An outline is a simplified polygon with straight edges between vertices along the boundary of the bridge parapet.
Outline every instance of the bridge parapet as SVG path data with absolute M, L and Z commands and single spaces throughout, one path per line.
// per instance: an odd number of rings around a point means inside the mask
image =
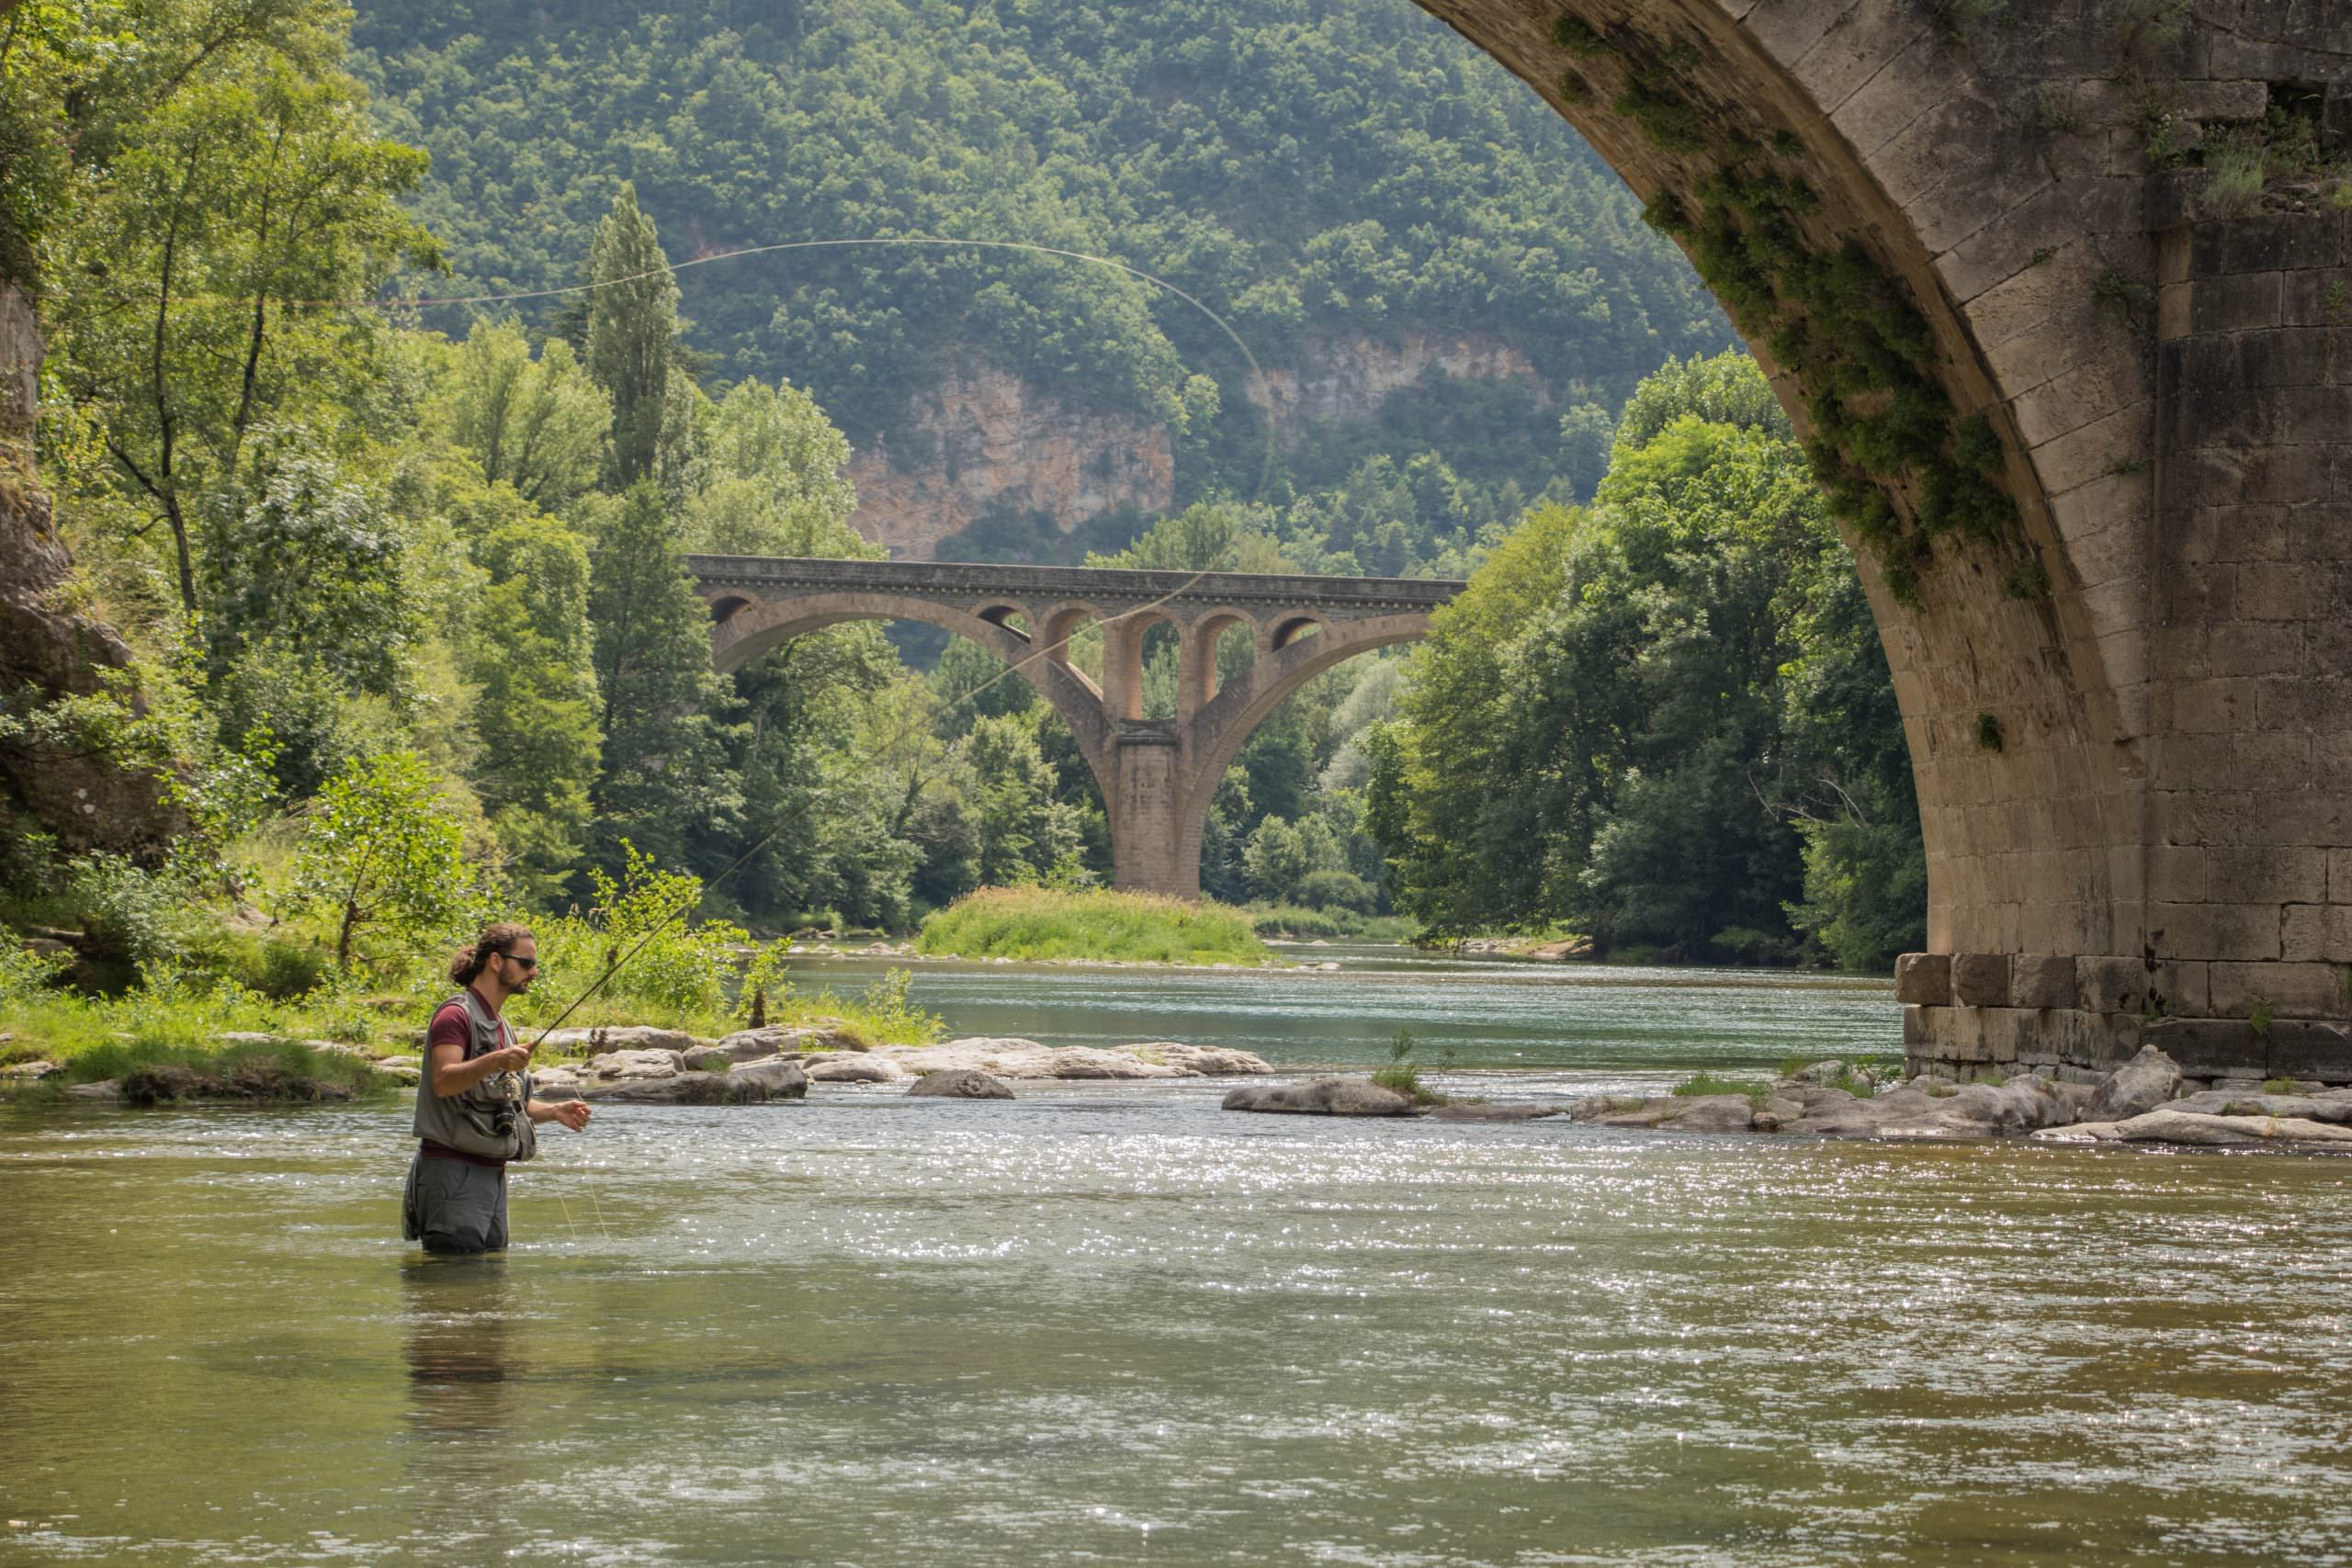
M 922 562 L 865 561 L 827 558 L 689 556 L 686 563 L 707 596 L 716 598 L 729 591 L 764 599 L 784 592 L 856 592 L 914 594 L 966 609 L 1014 600 L 1043 609 L 1064 603 L 1085 603 L 1116 612 L 1150 604 L 1182 621 L 1228 606 L 1256 611 L 1312 609 L 1337 615 L 1435 609 L 1449 602 L 1464 585 L 1457 581 Z

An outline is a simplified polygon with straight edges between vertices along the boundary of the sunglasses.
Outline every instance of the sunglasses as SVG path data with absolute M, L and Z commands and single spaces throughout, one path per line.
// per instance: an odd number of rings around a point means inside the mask
M 538 962 L 536 957 L 502 953 L 496 955 L 504 959 L 508 963 L 527 970 L 536 968 Z

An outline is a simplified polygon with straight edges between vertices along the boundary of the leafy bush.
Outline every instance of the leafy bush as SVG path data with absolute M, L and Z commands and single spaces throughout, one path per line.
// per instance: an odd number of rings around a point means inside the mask
M 1309 873 L 1296 885 L 1295 902 L 1319 909 L 1337 908 L 1361 914 L 1370 914 L 1377 908 L 1378 895 L 1375 889 L 1360 875 L 1342 870 L 1319 870 Z
M 748 947 L 749 932 L 729 922 L 691 920 L 703 897 L 703 883 L 693 874 L 662 871 L 651 857 L 623 840 L 624 865 L 619 881 L 592 867 L 593 902 L 586 915 L 569 914 L 534 922 L 541 966 L 534 990 L 514 1002 L 515 1015 L 526 1026 L 548 1022 L 616 963 L 620 965 L 597 993 L 594 1010 L 575 1016 L 584 1022 L 609 1021 L 633 1008 L 685 1022 L 723 1020 L 728 993 Z
M 0 1004 L 14 1003 L 37 997 L 52 986 L 70 962 L 62 955 L 41 954 L 14 944 L 0 945 Z

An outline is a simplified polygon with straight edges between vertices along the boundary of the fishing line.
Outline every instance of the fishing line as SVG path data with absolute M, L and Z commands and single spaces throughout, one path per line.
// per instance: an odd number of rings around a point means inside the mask
M 802 250 L 889 246 L 1010 250 L 1062 258 L 1106 267 L 1166 291 L 1207 317 L 1233 344 L 1248 364 L 1250 379 L 1271 412 L 1272 395 L 1261 365 L 1241 334 L 1225 318 L 1190 292 L 1166 279 L 1113 257 L 1036 243 L 921 236 L 856 237 L 778 242 L 722 251 L 612 278 L 533 289 L 451 296 L 400 296 L 377 299 L 302 299 L 276 300 L 280 309 L 318 310 L 364 310 L 433 309 L 509 303 L 562 297 L 634 282 L 743 257 Z M 247 297 L 217 295 L 166 296 L 172 303 L 245 305 Z M 1255 504 L 1270 483 L 1274 460 L 1271 427 L 1258 483 L 1248 504 Z
M 1035 243 L 961 239 L 934 236 L 899 236 L 795 241 L 737 248 L 617 277 L 538 289 L 437 297 L 409 296 L 379 300 L 280 300 L 281 309 L 424 309 L 510 303 L 589 292 L 725 261 L 792 251 L 882 246 L 1008 250 L 1062 258 L 1104 267 L 1159 288 L 1190 305 L 1213 322 L 1244 357 L 1250 383 L 1271 412 L 1272 399 L 1264 371 L 1245 339 L 1224 317 L 1182 287 L 1115 258 Z M 537 1035 L 530 1047 L 532 1053 L 675 920 L 691 913 L 707 894 L 748 863 L 809 808 L 787 814 L 686 900 L 654 922 L 626 953 L 609 958 L 604 971 Z M 1003 667 L 946 705 L 942 714 L 959 713 L 1003 680 L 1021 675 L 1057 652 L 1067 657 L 1069 634 Z M 1157 612 L 1213 573 L 1205 568 L 1193 570 L 1178 585 L 1144 604 L 1096 620 L 1103 629 Z M 1271 483 L 1275 447 L 1269 429 L 1256 487 L 1246 505 L 1256 505 Z M 594 1181 L 585 1179 L 601 1231 L 610 1239 Z M 895 741 L 904 742 L 913 731 L 904 723 Z M 179 297 L 190 302 L 206 297 Z

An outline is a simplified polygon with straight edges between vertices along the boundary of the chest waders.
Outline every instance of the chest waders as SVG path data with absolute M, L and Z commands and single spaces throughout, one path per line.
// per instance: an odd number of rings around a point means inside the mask
M 528 1116 L 529 1074 L 502 1072 L 449 1097 L 436 1094 L 434 1050 L 427 1041 L 413 1127 L 419 1138 L 473 1159 L 429 1156 L 421 1149 L 412 1163 L 403 1201 L 403 1235 L 432 1251 L 473 1252 L 501 1249 L 506 1245 L 504 1164 L 529 1159 L 537 1153 L 536 1131 Z M 469 987 L 451 999 L 465 1009 L 469 1029 L 464 1060 L 472 1061 L 512 1042 L 512 1033 Z

